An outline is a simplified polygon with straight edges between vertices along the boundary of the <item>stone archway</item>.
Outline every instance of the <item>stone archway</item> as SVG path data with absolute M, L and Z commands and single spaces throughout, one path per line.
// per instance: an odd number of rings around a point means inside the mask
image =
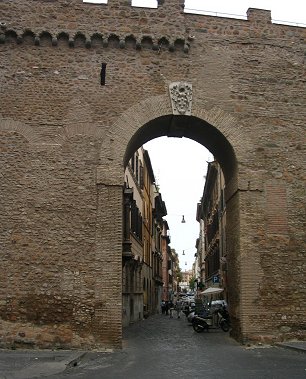
M 259 261 L 259 255 L 254 254 L 254 250 L 249 248 L 247 242 L 253 232 L 252 228 L 246 228 L 241 217 L 241 210 L 250 207 L 250 199 L 255 195 L 254 202 L 257 208 L 261 201 L 262 185 L 261 173 L 253 169 L 252 181 L 249 174 L 253 167 L 248 167 L 248 156 L 254 148 L 253 144 L 235 118 L 218 108 L 204 109 L 195 101 L 190 115 L 174 115 L 169 96 L 165 94 L 144 100 L 125 112 L 109 130 L 103 142 L 100 159 L 101 164 L 97 169 L 97 183 L 103 192 L 103 197 L 112 192 L 117 201 L 115 209 L 103 208 L 103 220 L 110 220 L 116 212 L 117 216 L 122 213 L 121 186 L 123 182 L 123 171 L 132 153 L 139 147 L 148 141 L 161 136 L 176 137 L 187 137 L 200 143 L 211 151 L 220 163 L 226 179 L 226 195 L 228 222 L 227 232 L 228 238 L 229 275 L 231 279 L 229 286 L 229 292 L 235 337 L 244 341 L 256 334 L 256 327 L 251 326 L 250 320 L 255 311 L 252 301 L 258 297 L 258 282 L 261 272 L 247 266 L 250 258 L 257 266 Z M 112 246 L 117 245 L 116 257 L 121 257 L 121 247 L 117 240 L 105 241 L 105 247 L 102 239 L 101 249 L 107 251 Z M 117 231 L 122 229 L 121 219 L 116 218 Z M 254 209 L 257 218 L 263 222 L 259 209 Z M 102 229 L 107 225 L 103 224 L 98 227 Z

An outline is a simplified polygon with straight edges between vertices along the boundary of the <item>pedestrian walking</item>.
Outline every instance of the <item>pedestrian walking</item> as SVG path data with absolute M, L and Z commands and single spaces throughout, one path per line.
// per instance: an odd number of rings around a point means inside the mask
M 174 306 L 173 302 L 172 301 L 171 299 L 169 302 L 169 310 L 170 318 L 173 318 Z
M 165 304 L 165 314 L 168 315 L 169 313 L 169 303 L 166 299 Z
M 161 310 L 162 314 L 165 314 L 166 312 L 166 304 L 164 300 L 162 300 L 161 303 Z
M 179 299 L 176 301 L 175 308 L 177 314 L 177 318 L 179 319 L 181 315 L 182 307 L 182 301 Z

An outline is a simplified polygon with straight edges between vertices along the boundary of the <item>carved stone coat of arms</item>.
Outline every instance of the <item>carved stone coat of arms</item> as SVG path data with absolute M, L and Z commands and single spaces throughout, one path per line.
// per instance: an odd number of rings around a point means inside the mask
M 172 107 L 173 113 L 175 115 L 191 115 L 192 101 L 192 84 L 185 82 L 174 82 L 169 85 L 169 89 Z

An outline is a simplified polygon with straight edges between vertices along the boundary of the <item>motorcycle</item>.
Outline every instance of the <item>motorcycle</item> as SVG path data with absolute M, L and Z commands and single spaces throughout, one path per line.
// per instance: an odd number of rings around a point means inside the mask
M 204 330 L 208 331 L 210 327 L 215 329 L 220 328 L 225 332 L 228 332 L 230 328 L 230 324 L 229 315 L 225 308 L 215 309 L 214 312 L 206 311 L 199 315 L 195 315 L 192 321 L 193 330 L 199 333 L 203 332 Z

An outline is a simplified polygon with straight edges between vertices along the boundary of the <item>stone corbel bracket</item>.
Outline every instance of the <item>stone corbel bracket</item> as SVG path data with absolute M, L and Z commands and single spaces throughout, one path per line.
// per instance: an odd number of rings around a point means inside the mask
M 69 33 L 65 31 L 55 33 L 50 31 L 42 30 L 36 32 L 30 29 L 27 29 L 19 33 L 14 29 L 7 30 L 5 23 L 0 24 L 0 44 L 14 41 L 18 44 L 22 44 L 26 38 L 28 42 L 32 40 L 33 45 L 38 46 L 42 45 L 42 40 L 44 40 L 44 46 L 50 46 L 57 47 L 60 41 L 65 42 L 70 48 L 83 47 L 89 49 L 102 46 L 104 49 L 109 47 L 122 49 L 131 48 L 138 50 L 145 49 L 154 51 L 158 53 L 162 50 L 172 53 L 181 51 L 188 55 L 190 48 L 190 44 L 183 36 L 178 36 L 170 38 L 166 36 L 155 36 L 145 35 L 137 36 L 129 34 L 130 35 L 119 35 L 112 33 L 105 33 L 97 32 L 89 35 L 80 31 Z

